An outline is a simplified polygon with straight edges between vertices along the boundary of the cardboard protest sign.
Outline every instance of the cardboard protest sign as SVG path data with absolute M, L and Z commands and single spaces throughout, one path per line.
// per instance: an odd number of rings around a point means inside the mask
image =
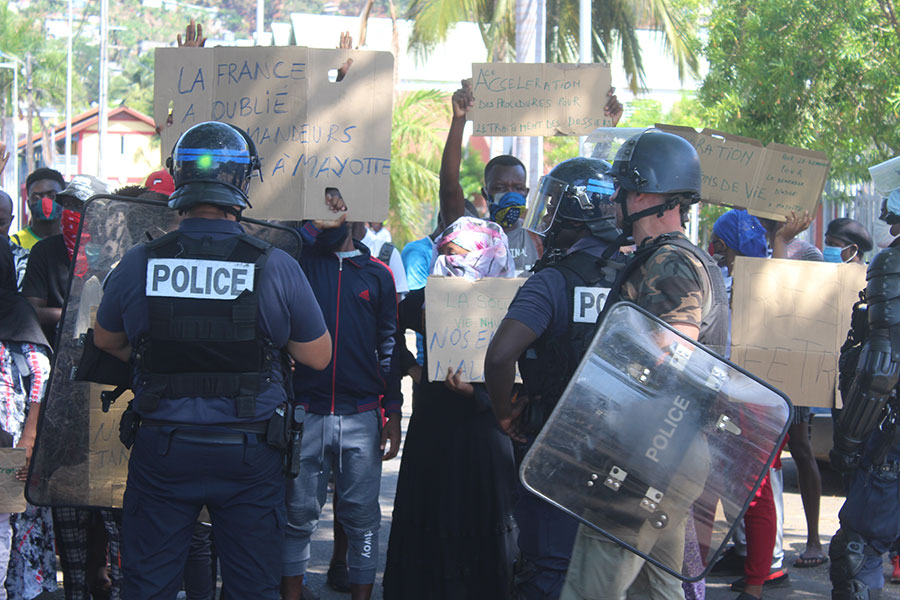
M 26 502 L 24 494 L 25 482 L 17 480 L 16 473 L 26 464 L 26 448 L 0 448 L 0 513 L 16 513 L 23 512 L 26 508 Z
M 900 188 L 900 157 L 893 158 L 868 168 L 871 177 L 877 191 L 883 195 L 887 195 L 892 191 Z
M 792 212 L 814 211 L 824 189 L 830 165 L 825 153 L 772 143 L 764 147 L 758 140 L 733 135 L 709 129 L 697 132 L 694 128 L 657 124 L 656 128 L 676 134 L 688 140 L 696 149 L 700 157 L 703 176 L 701 196 L 707 202 L 745 208 L 754 215 L 781 220 Z
M 472 65 L 473 73 L 472 90 L 475 101 L 474 108 L 467 113 L 474 126 L 473 134 L 477 136 L 522 136 L 587 135 L 597 127 L 612 126 L 612 120 L 603 114 L 607 93 L 611 86 L 611 71 L 608 64 L 575 64 L 477 63 Z
M 91 406 L 89 420 L 90 442 L 88 458 L 88 465 L 90 481 L 90 505 L 117 508 L 121 508 L 127 476 L 130 452 L 119 440 L 119 424 L 122 416 L 133 396 L 130 390 L 124 393 L 110 408 L 109 412 L 103 412 L 99 400 L 101 391 L 111 389 L 112 387 L 92 383 L 90 397 L 96 400 Z
M 839 350 L 849 330 L 852 306 L 865 286 L 865 265 L 737 257 L 734 268 L 731 360 L 787 394 L 795 405 L 824 407 L 841 406 L 837 385 Z
M 524 283 L 525 278 L 487 278 L 474 282 L 462 278 L 429 276 L 425 290 L 425 320 L 428 381 L 445 381 L 448 369 L 461 370 L 462 380 L 468 382 L 484 382 L 484 360 L 487 348 L 519 287 Z
M 394 59 L 389 52 L 314 49 L 302 47 L 219 47 L 215 48 L 157 48 L 155 58 L 154 119 L 161 132 L 161 150 L 164 163 L 179 136 L 192 125 L 209 120 L 223 121 L 243 128 L 254 141 L 262 161 L 262 181 L 254 179 L 250 189 L 251 216 L 266 219 L 297 220 L 304 218 L 331 218 L 323 200 L 326 186 L 340 189 L 353 220 L 382 221 L 388 214 L 390 173 L 390 142 Z M 336 69 L 350 59 L 354 60 L 343 81 L 335 81 Z

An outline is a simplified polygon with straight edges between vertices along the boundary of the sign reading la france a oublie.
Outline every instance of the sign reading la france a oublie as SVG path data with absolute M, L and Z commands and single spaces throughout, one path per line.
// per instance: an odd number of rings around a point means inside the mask
M 393 56 L 387 52 L 297 47 L 219 47 L 215 48 L 160 48 L 155 53 L 154 119 L 160 130 L 163 162 L 169 156 L 178 137 L 191 126 L 204 121 L 222 121 L 243 128 L 256 144 L 262 163 L 262 180 L 254 179 L 249 193 L 252 205 L 250 216 L 266 219 L 295 220 L 307 218 L 327 218 L 331 215 L 324 203 L 325 188 L 339 188 L 353 220 L 382 221 L 388 216 L 390 175 L 390 141 L 393 83 Z M 353 62 L 342 81 L 336 81 L 336 70 L 351 58 Z

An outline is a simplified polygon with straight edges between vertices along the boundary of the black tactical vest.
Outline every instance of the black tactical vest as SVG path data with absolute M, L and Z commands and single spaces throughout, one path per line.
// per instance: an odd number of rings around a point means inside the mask
M 569 254 L 550 264 L 537 264 L 535 272 L 548 268 L 557 270 L 565 279 L 565 292 L 568 304 L 567 332 L 563 335 L 554 337 L 540 336 L 519 359 L 518 364 L 529 401 L 521 420 L 523 433 L 531 435 L 536 434 L 546 421 L 588 348 L 596 331 L 596 318 L 601 310 L 614 281 L 619 264 L 582 251 Z
M 610 307 L 621 299 L 621 288 L 630 276 L 652 257 L 657 250 L 665 245 L 672 245 L 682 248 L 697 258 L 705 268 L 710 287 L 711 293 L 703 307 L 701 325 L 698 340 L 703 345 L 722 356 L 726 356 L 730 319 L 728 298 L 721 270 L 708 254 L 680 235 L 665 234 L 638 249 L 620 274 L 605 307 Z
M 176 231 L 148 243 L 147 288 L 150 329 L 138 342 L 135 357 L 141 390 L 135 401 L 138 412 L 156 410 L 161 398 L 198 397 L 234 398 L 237 418 L 254 417 L 256 396 L 271 383 L 272 370 L 284 367 L 281 351 L 262 335 L 258 320 L 258 295 L 259 277 L 272 249 L 272 245 L 247 235 L 240 235 L 221 240 L 191 238 Z

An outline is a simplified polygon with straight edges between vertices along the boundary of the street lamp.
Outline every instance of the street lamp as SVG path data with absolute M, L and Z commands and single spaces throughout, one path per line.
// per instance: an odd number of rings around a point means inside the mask
M 18 173 L 18 120 L 17 116 L 18 104 L 18 71 L 23 62 L 15 56 L 0 51 L 0 57 L 8 59 L 7 62 L 0 63 L 0 68 L 8 68 L 13 70 L 12 110 L 13 109 L 12 121 L 13 145 L 8 149 L 11 154 L 11 165 L 7 165 L 7 169 L 11 167 L 12 173 L 11 177 L 13 192 L 10 196 L 14 199 L 13 205 L 20 210 L 13 210 L 11 230 L 16 232 L 19 228 L 21 208 L 21 195 L 19 190 Z

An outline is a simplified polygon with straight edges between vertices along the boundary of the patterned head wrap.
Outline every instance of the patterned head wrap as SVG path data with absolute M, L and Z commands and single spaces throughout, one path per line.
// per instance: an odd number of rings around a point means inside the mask
M 464 277 L 472 281 L 486 277 L 513 277 L 515 271 L 513 259 L 508 247 L 507 236 L 498 224 L 471 217 L 463 216 L 446 228 L 435 244 L 431 264 L 431 274 L 445 276 Z M 468 252 L 465 254 L 440 254 L 440 250 L 451 242 Z

